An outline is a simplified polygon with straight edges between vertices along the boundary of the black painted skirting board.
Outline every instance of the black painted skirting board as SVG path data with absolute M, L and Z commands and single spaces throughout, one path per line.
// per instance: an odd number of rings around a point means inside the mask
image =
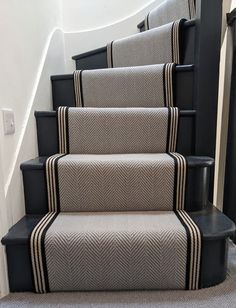
M 228 238 L 235 233 L 235 227 L 231 220 L 215 208 L 210 206 L 203 211 L 190 213 L 190 215 L 198 225 L 202 232 L 203 238 L 202 244 L 203 246 L 203 250 L 201 270 L 201 287 L 209 287 L 221 283 L 226 278 L 227 266 L 227 255 L 228 251 L 227 242 Z M 30 257 L 29 240 L 31 232 L 42 216 L 38 215 L 27 215 L 10 229 L 8 234 L 2 239 L 2 242 L 6 247 L 8 266 L 9 283 L 11 292 L 17 292 L 34 291 L 32 270 L 31 266 Z

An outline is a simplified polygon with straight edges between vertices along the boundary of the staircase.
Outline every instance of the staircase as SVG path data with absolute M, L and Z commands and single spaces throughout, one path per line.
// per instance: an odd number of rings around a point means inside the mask
M 195 86 L 196 82 L 195 65 L 196 33 L 195 0 L 166 0 L 163 4 L 151 11 L 139 27 L 142 32 L 110 43 L 105 47 L 74 57 L 77 70 L 71 75 L 51 76 L 54 111 L 35 112 L 38 140 L 39 157 L 23 163 L 21 167 L 24 185 L 26 215 L 12 227 L 2 241 L 6 248 L 10 289 L 13 292 L 34 291 L 38 293 L 65 291 L 121 290 L 176 290 L 180 289 L 195 290 L 215 285 L 225 280 L 227 268 L 228 238 L 235 234 L 235 227 L 231 220 L 215 208 L 209 201 L 211 187 L 213 158 L 197 154 L 195 137 L 200 106 L 195 102 Z

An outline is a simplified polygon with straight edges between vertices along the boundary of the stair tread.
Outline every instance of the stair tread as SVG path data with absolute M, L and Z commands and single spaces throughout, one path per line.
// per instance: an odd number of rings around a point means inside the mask
M 190 72 L 194 70 L 194 64 L 189 64 L 187 65 L 176 65 L 175 70 L 176 71 Z M 73 74 L 62 74 L 58 75 L 51 75 L 51 77 L 50 77 L 52 81 L 57 80 L 66 80 L 70 79 L 73 80 Z M 100 70 L 103 71 L 111 70 L 115 73 L 116 71 L 120 71 L 122 69 L 134 68 L 132 67 L 119 68 L 121 67 L 117 68 L 109 68 L 101 69 L 87 70 L 83 70 L 83 72 L 89 71 L 90 72 L 99 72 Z M 147 67 L 151 65 L 149 65 L 144 66 Z M 156 65 L 161 65 L 159 64 L 153 64 Z M 141 67 L 143 66 L 139 66 L 139 68 Z
M 234 235 L 235 231 L 235 226 L 233 222 L 225 215 L 213 206 L 209 206 L 208 208 L 202 211 L 194 212 L 190 212 L 189 214 L 193 220 L 197 223 L 202 232 L 203 238 L 205 240 L 213 240 L 225 238 Z M 44 215 L 26 215 L 11 228 L 6 236 L 2 240 L 2 244 L 6 245 L 27 244 L 31 233 L 33 229 L 43 216 Z M 151 212 L 125 212 L 112 212 L 111 215 L 125 215 L 128 213 L 130 216 L 135 217 L 141 214 L 147 215 Z M 91 213 L 91 212 L 85 214 L 92 215 L 96 216 L 100 215 L 104 215 L 104 212 Z M 78 215 L 85 215 L 84 213 Z
M 211 167 L 214 163 L 214 159 L 209 157 L 203 156 L 187 156 L 185 157 L 189 168 L 200 167 Z M 21 164 L 21 170 L 42 170 L 46 161 L 47 157 L 45 156 L 41 157 L 37 157 L 33 159 L 26 161 Z M 106 155 L 108 156 L 114 154 L 102 154 L 102 156 Z M 131 154 L 124 154 L 127 155 L 133 155 Z M 99 154 L 96 154 L 96 156 L 99 156 Z M 91 154 L 86 154 L 89 155 L 93 155 Z M 72 155 L 74 154 L 69 154 Z

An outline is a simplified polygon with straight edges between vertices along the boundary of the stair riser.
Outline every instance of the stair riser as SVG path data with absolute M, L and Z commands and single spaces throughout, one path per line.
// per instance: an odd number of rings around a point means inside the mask
M 30 167 L 23 164 L 21 167 L 23 174 L 25 201 L 26 214 L 44 214 L 48 212 L 47 190 L 45 174 L 43 164 L 39 165 L 35 164 L 35 166 L 32 164 Z M 207 167 L 200 163 L 199 165 L 194 167 L 189 167 L 187 174 L 186 197 L 185 206 L 187 211 L 194 211 L 201 210 L 208 205 L 209 174 L 210 172 L 210 167 Z
M 220 239 L 216 240 L 203 240 L 203 260 L 200 274 L 201 280 L 200 284 L 202 288 L 212 286 L 221 283 L 226 278 L 227 264 L 227 239 Z M 30 249 L 29 245 L 7 245 L 6 248 L 8 267 L 9 282 L 10 292 L 19 292 L 34 291 L 33 277 L 31 264 L 30 257 Z
M 107 68 L 108 64 L 107 63 L 107 54 L 105 46 L 104 48 L 99 48 L 99 49 L 76 56 L 73 57 L 76 63 L 76 69 L 80 70 L 90 69 L 94 69 Z M 190 64 L 194 63 L 194 55 L 195 29 L 195 25 L 189 22 L 187 22 L 185 28 L 184 26 L 183 41 L 183 50 L 181 51 L 183 56 L 183 63 L 181 64 Z
M 175 83 L 175 106 L 182 110 L 187 109 L 193 109 L 193 78 L 194 74 L 192 66 L 186 67 L 179 66 L 179 70 L 176 71 L 174 85 Z M 54 111 L 61 106 L 75 107 L 76 103 L 75 102 L 73 75 L 62 75 L 60 76 L 52 76 L 51 79 L 52 84 L 53 106 Z
M 39 156 L 49 156 L 58 153 L 59 149 L 58 138 L 58 132 L 56 114 L 55 112 L 51 112 L 47 113 L 35 112 L 37 128 L 38 146 Z M 191 113 L 185 113 L 180 114 L 179 126 L 178 133 L 177 152 L 178 152 L 184 155 L 194 155 L 194 146 L 195 142 L 194 140 L 195 136 L 194 132 L 195 122 L 195 112 Z
M 34 291 L 33 278 L 30 253 L 30 248 L 28 244 L 23 244 L 21 245 L 12 245 L 6 246 L 6 250 L 8 269 L 8 275 L 10 292 L 17 292 Z
M 40 169 L 42 170 L 24 170 L 22 171 L 23 177 L 24 193 L 25 201 L 25 208 L 26 214 L 44 214 L 48 212 L 48 206 L 47 191 L 45 174 L 44 169 Z

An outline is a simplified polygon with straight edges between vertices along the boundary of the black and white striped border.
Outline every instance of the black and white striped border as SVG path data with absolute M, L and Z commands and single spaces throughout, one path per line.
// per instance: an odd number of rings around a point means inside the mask
M 57 164 L 59 159 L 66 155 L 60 154 L 55 154 L 47 159 L 45 164 L 46 180 L 47 184 L 48 200 L 48 211 L 51 212 L 58 212 L 59 210 L 59 202 L 58 183 L 58 177 Z
M 184 20 L 179 20 L 172 23 L 171 36 L 172 56 L 172 61 L 177 64 L 180 64 L 180 25 L 183 21 Z M 108 68 L 113 68 L 113 45 L 114 41 L 113 41 L 108 44 L 107 45 L 107 60 Z M 149 27 L 149 21 L 148 23 L 149 14 L 148 14 L 145 20 L 145 28 L 148 29 Z
M 57 115 L 58 131 L 59 149 L 59 153 L 64 154 L 68 153 L 69 151 L 69 146 L 68 127 L 68 107 L 59 107 L 57 110 Z
M 58 185 L 58 175 L 57 164 L 59 159 L 65 155 L 59 154 L 55 154 L 47 159 L 45 166 L 46 180 L 47 184 L 48 202 L 48 212 L 40 221 L 33 230 L 31 234 L 30 241 L 30 246 L 31 260 L 34 280 L 35 290 L 38 293 L 45 293 L 49 291 L 49 285 L 48 280 L 46 259 L 45 252 L 45 245 L 44 241 L 46 233 L 49 228 L 57 216 L 60 211 L 60 207 Z
M 186 290 L 198 290 L 200 287 L 200 276 L 201 264 L 202 242 L 202 238 L 200 230 L 196 224 L 186 211 L 183 210 L 179 211 L 175 211 L 177 216 L 185 228 L 187 235 L 187 256 L 186 279 Z
M 108 68 L 113 68 L 113 42 L 115 41 L 113 41 L 107 44 L 107 64 Z
M 35 292 L 40 293 L 45 293 L 49 291 L 49 284 L 48 280 L 46 260 L 45 251 L 45 246 L 44 241 L 46 233 L 48 229 L 56 218 L 58 214 L 54 212 L 50 212 L 44 216 L 37 225 L 32 232 L 30 239 L 30 247 L 31 259 L 33 274 L 35 288 Z
M 172 29 L 172 61 L 177 64 L 180 64 L 180 33 L 179 35 L 180 29 L 180 23 L 183 21 L 181 20 L 173 22 Z
M 178 153 L 169 153 L 170 156 L 174 159 L 175 165 L 175 181 L 174 200 L 174 210 L 184 210 L 185 206 L 185 195 L 186 183 L 187 165 L 185 157 Z
M 173 107 L 174 103 L 174 98 L 173 81 L 173 77 L 175 66 L 175 64 L 173 63 L 168 63 L 164 65 L 163 72 L 163 82 L 164 94 L 165 106 L 168 107 Z
M 75 99 L 76 107 L 83 107 L 83 96 L 82 79 L 82 70 L 77 70 L 73 72 L 74 82 L 74 89 Z
M 167 148 L 166 152 L 168 153 L 173 152 L 177 151 L 176 150 L 177 139 L 178 129 L 179 111 L 177 107 L 170 107 L 169 110 L 169 114 L 168 129 L 167 144 Z

